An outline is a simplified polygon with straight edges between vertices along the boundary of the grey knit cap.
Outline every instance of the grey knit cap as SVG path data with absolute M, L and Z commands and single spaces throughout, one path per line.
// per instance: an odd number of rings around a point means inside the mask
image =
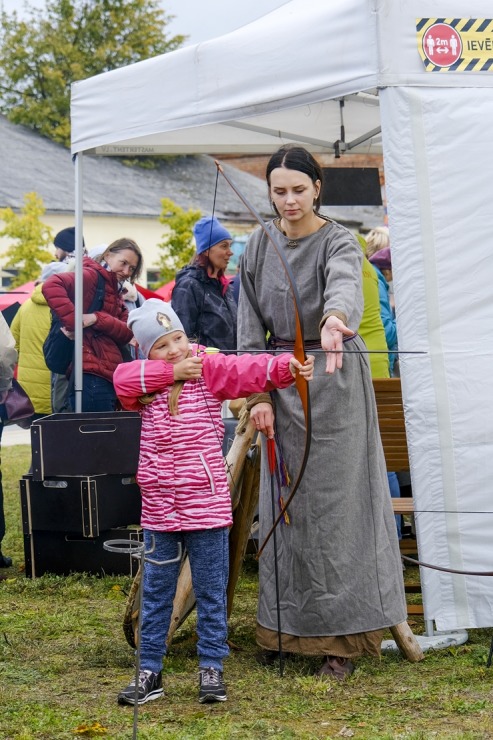
M 148 357 L 151 349 L 155 342 L 161 337 L 175 331 L 180 331 L 184 332 L 184 328 L 180 320 L 170 304 L 155 298 L 150 298 L 139 307 L 130 311 L 128 318 L 128 326 L 132 331 L 135 337 L 143 354 Z

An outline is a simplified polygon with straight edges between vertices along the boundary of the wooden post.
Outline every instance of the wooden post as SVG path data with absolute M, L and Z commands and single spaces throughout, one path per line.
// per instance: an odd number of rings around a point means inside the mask
M 418 662 L 424 659 L 424 654 L 406 620 L 401 623 L 390 628 L 393 637 L 397 645 L 400 650 L 410 662 Z
M 192 611 L 195 605 L 195 596 L 193 591 L 190 564 L 187 556 L 182 563 L 178 579 L 177 588 L 173 603 L 173 609 L 166 643 L 169 646 L 176 630 L 185 620 Z
M 229 576 L 227 591 L 227 615 L 229 619 L 231 613 L 235 591 L 250 536 L 253 519 L 258 504 L 260 475 L 260 440 L 252 449 L 254 454 L 251 460 L 247 458 L 244 469 L 241 489 L 240 504 L 235 508 L 233 525 L 230 532 L 229 545 L 230 543 Z

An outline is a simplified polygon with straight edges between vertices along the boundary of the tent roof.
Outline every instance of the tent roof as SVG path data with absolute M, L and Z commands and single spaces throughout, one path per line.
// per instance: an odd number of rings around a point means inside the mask
M 75 83 L 72 90 L 72 148 L 74 152 L 94 150 L 102 154 L 140 153 L 257 152 L 271 153 L 283 141 L 302 141 L 317 151 L 331 151 L 332 142 L 340 138 L 340 107 L 331 98 L 346 96 L 344 115 L 347 141 L 351 141 L 379 126 L 377 98 L 373 94 L 360 99 L 351 93 L 376 88 L 377 54 L 375 19 L 370 0 L 313 0 L 307 5 L 305 0 L 293 0 L 258 20 L 224 36 Z M 309 50 L 304 48 L 309 38 Z
M 444 10 L 451 20 L 467 17 L 490 18 L 491 0 L 471 0 L 466 9 L 463 0 L 354 0 L 292 0 L 263 17 L 224 36 L 131 65 L 75 83 L 72 89 L 72 151 L 103 154 L 212 153 L 238 152 L 273 153 L 283 143 L 298 142 L 315 152 L 332 151 L 341 134 L 341 111 L 339 99 L 344 98 L 343 118 L 347 149 L 368 153 L 380 152 L 378 88 L 390 86 L 493 86 L 493 75 L 489 71 L 460 74 L 434 74 L 427 71 L 419 55 L 416 31 L 417 19 L 443 16 Z

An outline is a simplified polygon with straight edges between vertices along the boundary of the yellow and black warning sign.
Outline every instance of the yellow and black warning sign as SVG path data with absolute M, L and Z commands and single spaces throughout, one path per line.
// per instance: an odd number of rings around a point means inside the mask
M 482 72 L 493 71 L 493 19 L 433 18 L 421 18 L 416 20 L 418 50 L 427 71 L 434 72 Z

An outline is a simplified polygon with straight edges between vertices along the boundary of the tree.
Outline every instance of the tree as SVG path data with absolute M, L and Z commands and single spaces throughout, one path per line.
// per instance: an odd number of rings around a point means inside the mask
M 35 192 L 25 194 L 24 203 L 20 214 L 15 214 L 11 208 L 0 209 L 0 218 L 4 223 L 4 228 L 0 232 L 0 237 L 8 237 L 15 241 L 4 254 L 7 259 L 5 267 L 14 267 L 20 270 L 12 283 L 12 287 L 16 287 L 39 277 L 42 265 L 54 260 L 54 255 L 47 249 L 52 242 L 52 230 L 42 222 L 41 218 L 45 212 L 43 201 Z
M 187 37 L 179 35 L 167 39 L 165 27 L 174 18 L 165 14 L 156 0 L 46 0 L 46 7 L 42 10 L 28 6 L 27 20 L 19 20 L 16 11 L 11 14 L 1 12 L 0 51 L 0 111 L 14 123 L 28 126 L 39 133 L 67 146 L 70 142 L 70 85 L 75 81 L 177 49 Z
M 161 278 L 166 282 L 173 280 L 178 270 L 189 262 L 195 253 L 195 248 L 192 241 L 194 224 L 202 217 L 201 211 L 190 209 L 186 211 L 169 199 L 164 197 L 161 201 L 162 208 L 159 222 L 168 225 L 169 232 L 157 246 L 164 252 L 160 259 L 159 265 Z

